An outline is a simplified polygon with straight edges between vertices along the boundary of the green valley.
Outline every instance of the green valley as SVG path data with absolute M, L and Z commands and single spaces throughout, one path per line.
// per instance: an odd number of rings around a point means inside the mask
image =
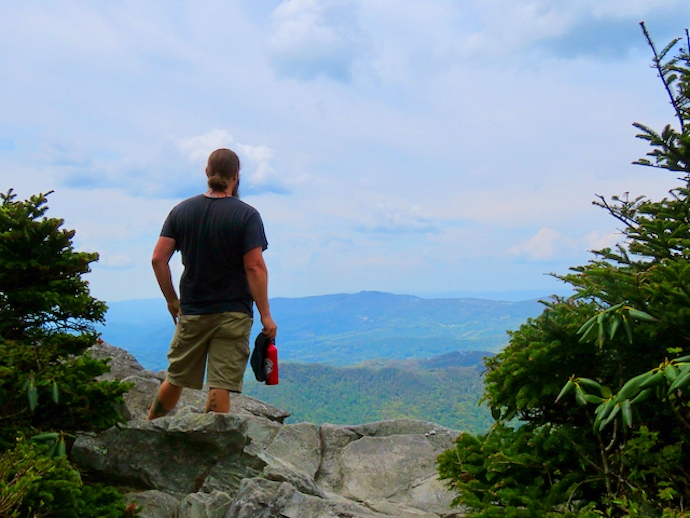
M 281 363 L 279 386 L 267 386 L 251 379 L 245 382 L 245 393 L 292 412 L 288 422 L 303 422 L 345 424 L 358 424 L 380 420 L 404 418 L 428 420 L 448 427 L 473 433 L 487 432 L 492 422 L 488 407 L 478 405 L 483 389 L 481 357 L 490 353 L 473 352 L 447 354 L 427 360 L 409 360 L 385 362 L 373 362 L 350 367 L 339 367 L 316 364 Z

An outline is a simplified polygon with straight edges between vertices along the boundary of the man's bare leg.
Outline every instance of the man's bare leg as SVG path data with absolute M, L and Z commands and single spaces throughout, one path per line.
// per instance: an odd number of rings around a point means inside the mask
M 181 395 L 183 388 L 172 384 L 166 380 L 162 383 L 152 404 L 146 420 L 152 420 L 164 416 L 175 407 Z
M 206 405 L 206 412 L 211 412 L 228 413 L 230 410 L 230 402 L 229 391 L 224 389 L 211 388 L 210 387 Z

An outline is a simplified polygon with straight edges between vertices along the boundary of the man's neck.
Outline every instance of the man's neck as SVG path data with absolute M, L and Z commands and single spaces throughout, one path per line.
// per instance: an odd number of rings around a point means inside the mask
M 229 198 L 233 196 L 233 193 L 228 191 L 220 191 L 208 190 L 204 195 L 209 198 Z

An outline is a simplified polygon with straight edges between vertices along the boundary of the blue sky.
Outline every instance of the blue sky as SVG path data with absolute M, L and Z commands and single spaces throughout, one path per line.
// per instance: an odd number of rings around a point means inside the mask
M 637 22 L 644 20 L 660 46 L 682 34 L 690 19 L 690 2 L 678 0 L 404 0 L 175 1 L 45 2 L 29 1 L 0 3 L 0 189 L 14 188 L 20 197 L 51 190 L 50 213 L 77 230 L 76 246 L 102 255 L 89 277 L 94 296 L 109 301 L 159 296 L 149 259 L 165 216 L 178 201 L 205 190 L 203 167 L 209 152 L 218 147 L 234 148 L 243 160 L 241 195 L 262 213 L 270 245 L 265 257 L 270 269 L 270 295 L 290 297 L 367 290 L 427 295 L 541 291 L 548 294 L 562 288 L 547 272 L 565 273 L 568 267 L 588 261 L 590 250 L 616 243 L 616 221 L 590 204 L 596 195 L 643 194 L 659 198 L 678 182 L 673 176 L 629 164 L 647 151 L 630 124 L 636 120 L 658 128 L 674 120 Z

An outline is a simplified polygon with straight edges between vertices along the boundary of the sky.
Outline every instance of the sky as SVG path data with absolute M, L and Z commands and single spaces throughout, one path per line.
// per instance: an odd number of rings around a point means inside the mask
M 638 23 L 643 20 L 660 47 L 690 26 L 690 2 L 683 0 L 384 0 L 60 1 L 10 0 L 0 3 L 0 190 L 13 189 L 20 199 L 50 190 L 48 216 L 64 218 L 65 228 L 76 229 L 75 247 L 101 254 L 88 277 L 93 295 L 107 302 L 160 296 L 150 265 L 151 253 L 168 210 L 185 198 L 206 191 L 204 168 L 209 153 L 220 146 L 237 150 L 242 162 L 240 195 L 262 214 L 268 239 L 269 296 L 278 298 L 373 290 L 428 296 L 490 296 L 514 299 L 518 294 L 563 292 L 564 286 L 548 272 L 562 274 L 592 258 L 590 251 L 618 243 L 617 221 L 591 203 L 597 195 L 645 195 L 657 200 L 680 182 L 672 174 L 630 164 L 648 151 L 631 124 L 636 121 L 660 129 L 674 118 Z M 172 261 L 175 277 L 182 271 L 177 255 Z

